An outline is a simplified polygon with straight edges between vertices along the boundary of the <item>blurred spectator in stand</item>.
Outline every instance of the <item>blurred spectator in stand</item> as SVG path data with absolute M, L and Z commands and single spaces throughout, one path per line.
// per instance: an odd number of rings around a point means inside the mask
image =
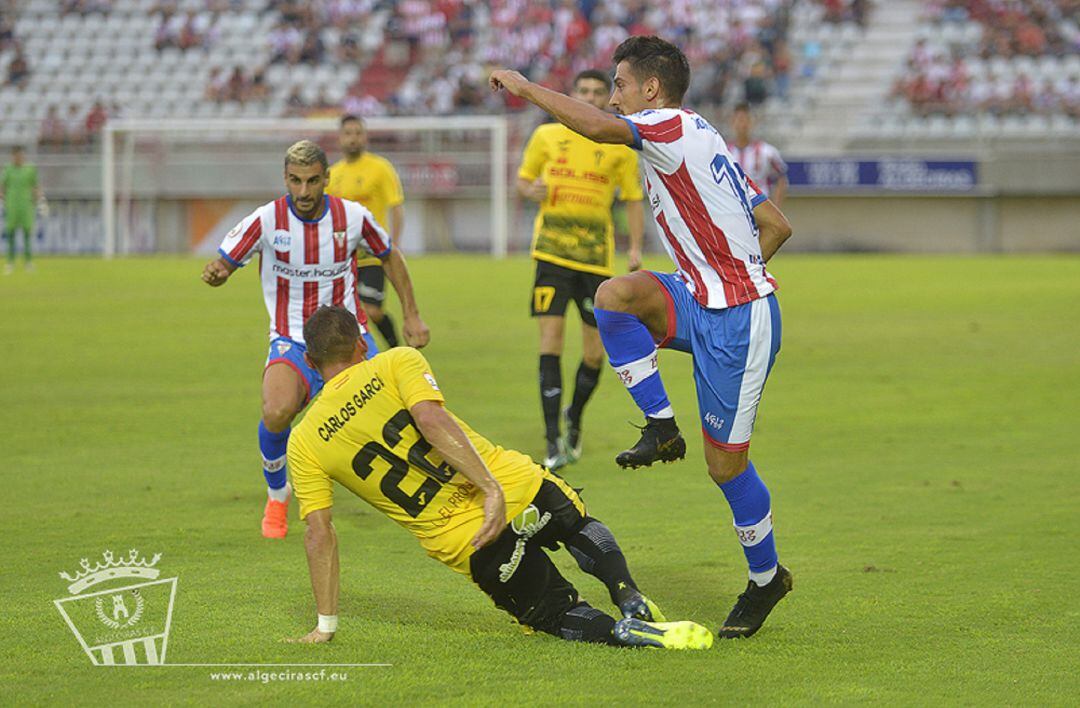
M 243 73 L 242 67 L 236 66 L 225 83 L 222 93 L 222 101 L 228 101 L 243 102 L 246 95 L 248 83 Z
M 321 62 L 325 53 L 325 49 L 324 44 L 317 29 L 309 31 L 304 39 L 299 52 L 299 62 L 313 64 L 317 64 Z
M 270 93 L 265 74 L 265 67 L 260 67 L 254 73 L 247 91 L 247 100 L 257 102 L 264 101 L 268 99 Z
M 29 81 L 30 73 L 30 68 L 22 49 L 18 44 L 16 44 L 15 53 L 8 66 L 6 84 L 19 89 L 24 89 Z
M 869 15 L 871 8 L 871 4 L 869 0 L 852 0 L 850 4 L 850 18 L 860 29 L 865 30 L 867 25 Z
M 1042 115 L 1050 115 L 1056 112 L 1062 108 L 1062 103 L 1056 89 L 1052 79 L 1046 78 L 1038 91 L 1033 98 L 1033 110 Z
M 202 45 L 202 25 L 195 11 L 190 9 L 177 34 L 176 41 L 176 46 L 182 50 L 186 50 L 192 48 L 197 47 Z
M 1046 51 L 1047 43 L 1046 36 L 1042 29 L 1032 21 L 1029 20 L 1022 23 L 1016 32 L 1015 37 L 1016 45 L 1018 53 L 1030 56 L 1037 56 L 1042 54 Z
M 62 148 L 67 142 L 67 133 L 66 124 L 60 116 L 56 105 L 50 105 L 45 116 L 42 121 L 39 130 L 39 145 L 47 149 L 55 149 Z
M 211 67 L 204 94 L 204 99 L 214 102 L 220 102 L 224 100 L 224 94 L 225 84 L 228 77 L 219 66 Z
M 772 65 L 776 95 L 781 101 L 787 101 L 790 87 L 790 77 L 793 60 L 785 40 L 776 40 L 774 47 Z
M 1010 110 L 1014 113 L 1025 114 L 1033 110 L 1033 102 L 1035 89 L 1034 84 L 1030 77 L 1025 73 L 1021 72 L 1015 77 L 1011 91 L 1011 97 L 1009 105 Z
M 308 108 L 308 104 L 304 99 L 301 90 L 299 86 L 294 86 L 286 100 L 286 115 L 291 116 L 303 116 L 306 112 Z
M 86 142 L 85 121 L 78 104 L 72 103 L 69 108 L 66 124 L 66 129 L 68 145 L 76 148 L 85 146 Z
M 84 121 L 85 133 L 89 142 L 94 143 L 97 141 L 101 130 L 109 117 L 104 105 L 101 100 L 97 100 L 93 104 Z
M 293 63 L 290 58 L 298 53 L 303 42 L 303 36 L 299 29 L 282 22 L 272 29 L 269 35 L 269 41 L 271 49 L 271 62 L 289 61 Z
M 15 45 L 15 24 L 13 16 L 9 16 L 3 13 L 3 5 L 0 5 L 0 54 Z
M 752 106 L 757 106 L 764 102 L 768 97 L 769 69 L 763 60 L 757 60 L 751 67 L 744 81 L 744 100 Z

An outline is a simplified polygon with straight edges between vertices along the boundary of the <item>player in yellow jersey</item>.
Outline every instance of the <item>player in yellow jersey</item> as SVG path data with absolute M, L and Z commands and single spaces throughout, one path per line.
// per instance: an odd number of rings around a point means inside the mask
M 521 453 L 494 445 L 444 408 L 444 397 L 423 355 L 411 348 L 395 348 L 366 361 L 367 346 L 353 316 L 341 307 L 321 307 L 304 324 L 307 360 L 327 382 L 289 438 L 288 466 L 301 517 L 308 523 L 305 545 L 318 616 L 317 627 L 298 641 L 325 642 L 338 630 L 339 560 L 331 513 L 334 480 L 412 533 L 431 557 L 468 576 L 501 607 L 526 626 L 566 639 L 623 645 L 674 648 L 707 648 L 713 641 L 708 629 L 691 622 L 666 622 L 655 605 L 638 591 L 619 547 L 607 526 L 589 516 L 576 491 Z M 561 575 L 542 547 L 556 549 L 562 542 L 584 570 L 603 581 L 624 617 L 618 621 L 581 600 L 575 588 Z
M 392 164 L 386 158 L 368 151 L 366 127 L 362 119 L 354 115 L 345 115 L 340 119 L 339 144 L 344 158 L 331 165 L 328 194 L 360 203 L 370 210 L 379 224 L 390 235 L 393 249 L 400 249 L 400 236 L 404 222 L 403 192 L 399 178 Z M 367 315 L 390 347 L 399 346 L 392 319 L 383 307 L 385 296 L 385 273 L 378 258 L 358 256 L 357 291 Z
M 604 352 L 593 313 L 593 302 L 598 286 L 613 274 L 614 236 L 612 204 L 617 194 L 626 205 L 630 239 L 629 270 L 640 269 L 644 221 L 643 197 L 635 152 L 627 146 L 595 143 L 559 123 L 547 123 L 536 128 L 525 149 L 517 183 L 519 194 L 541 204 L 534 225 L 532 256 L 537 262 L 530 312 L 540 323 L 539 381 L 547 447 L 544 464 L 553 470 L 581 458 L 581 421 L 584 408 L 598 383 Z M 563 412 L 566 424 L 566 437 L 560 437 L 560 413 L 562 394 L 561 356 L 563 348 L 564 316 L 571 299 L 576 303 L 582 321 L 583 355 L 575 379 L 575 389 L 569 406 Z M 602 71 L 586 70 L 574 77 L 572 96 L 602 109 L 607 106 L 612 80 Z

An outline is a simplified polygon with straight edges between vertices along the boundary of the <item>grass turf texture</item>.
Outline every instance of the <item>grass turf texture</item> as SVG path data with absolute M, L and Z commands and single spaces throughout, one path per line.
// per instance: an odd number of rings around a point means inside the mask
M 4 557 L 0 703 L 262 703 L 269 700 L 344 703 L 744 703 L 763 698 L 777 704 L 864 700 L 898 703 L 1067 703 L 1080 694 L 1075 564 L 1067 559 L 1079 532 L 1075 417 L 1080 378 L 1080 260 L 1073 257 L 1003 258 L 780 256 L 775 263 L 784 315 L 783 348 L 769 383 L 754 439 L 753 459 L 772 490 L 780 557 L 795 573 L 795 589 L 756 637 L 693 654 L 621 650 L 524 635 L 466 580 L 427 558 L 412 537 L 340 489 L 335 510 L 342 562 L 341 633 L 330 646 L 280 644 L 314 626 L 314 612 L 295 504 L 288 540 L 273 543 L 258 536 L 264 492 L 255 439 L 266 319 L 253 267 L 217 291 L 200 283 L 198 259 L 40 260 L 38 272 L 0 279 L 3 374 L 0 403 L 5 468 Z M 612 456 L 636 438 L 631 400 L 607 372 L 585 418 L 585 456 L 565 474 L 619 539 L 641 587 L 674 619 L 694 619 L 716 629 L 746 581 L 726 502 L 704 473 L 689 360 L 674 351 L 662 355 L 662 371 L 691 446 L 686 462 L 633 472 L 616 469 Z M 441 255 L 413 260 L 421 308 L 434 336 L 427 353 L 452 409 L 499 444 L 540 456 L 542 430 L 536 385 L 536 325 L 527 318 L 530 262 Z M 79 559 L 130 548 L 163 553 L 161 577 L 179 576 L 168 662 L 388 662 L 392 668 L 348 669 L 348 682 L 220 682 L 205 668 L 93 668 L 51 603 L 67 593 L 58 570 L 75 571 Z M 604 589 L 560 552 L 557 563 L 592 603 L 611 612 Z M 577 335 L 571 334 L 562 368 L 568 391 L 577 362 Z

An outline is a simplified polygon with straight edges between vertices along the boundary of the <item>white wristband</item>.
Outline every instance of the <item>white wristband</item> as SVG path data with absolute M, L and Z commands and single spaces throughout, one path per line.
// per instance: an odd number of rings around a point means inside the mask
M 326 615 L 318 614 L 318 630 L 321 632 L 331 634 L 336 633 L 338 626 L 338 615 Z

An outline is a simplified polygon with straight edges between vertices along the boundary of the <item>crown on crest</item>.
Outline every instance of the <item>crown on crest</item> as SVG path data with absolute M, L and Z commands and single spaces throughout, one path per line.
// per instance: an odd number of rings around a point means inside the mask
M 72 575 L 64 571 L 59 572 L 60 577 L 70 583 L 68 589 L 70 593 L 76 594 L 92 586 L 103 582 L 120 578 L 137 578 L 156 579 L 161 571 L 154 567 L 163 555 L 157 552 L 148 562 L 136 549 L 129 549 L 127 556 L 116 558 L 111 550 L 103 551 L 102 560 L 92 566 L 89 560 L 83 557 L 80 562 L 81 569 Z

